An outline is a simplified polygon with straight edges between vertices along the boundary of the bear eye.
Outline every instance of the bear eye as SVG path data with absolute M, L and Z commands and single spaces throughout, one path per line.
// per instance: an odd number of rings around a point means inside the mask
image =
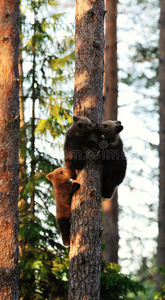
M 63 171 L 60 171 L 60 174 L 63 174 Z
M 82 123 L 78 123 L 77 125 L 81 130 L 83 128 L 83 124 Z
M 106 124 L 104 124 L 104 128 L 107 128 L 109 126 Z

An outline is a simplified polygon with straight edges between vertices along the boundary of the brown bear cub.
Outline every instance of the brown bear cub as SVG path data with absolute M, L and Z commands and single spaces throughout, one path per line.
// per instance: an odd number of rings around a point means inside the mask
M 71 207 L 71 200 L 73 193 L 79 189 L 80 188 L 80 184 L 76 181 L 70 179 L 70 176 L 64 168 L 60 167 L 47 175 L 47 179 L 51 181 L 53 185 L 53 190 L 54 196 L 56 200 L 56 217 L 58 226 L 62 236 L 63 242 L 65 246 L 69 246 L 70 242 L 70 229 Z
M 100 141 L 99 146 L 101 158 L 103 162 L 102 195 L 105 198 L 111 198 L 115 189 L 123 180 L 126 172 L 127 162 L 123 149 L 123 144 L 119 134 L 123 129 L 120 121 L 113 121 L 109 120 L 97 125 L 98 134 L 100 135 Z
M 91 132 L 96 128 L 96 124 L 92 123 L 88 118 L 84 117 L 73 116 L 73 124 L 67 131 L 64 145 L 65 165 L 70 178 L 76 178 L 76 174 L 75 170 L 82 170 L 85 164 L 85 150 L 84 146 L 86 146 L 86 143 Z

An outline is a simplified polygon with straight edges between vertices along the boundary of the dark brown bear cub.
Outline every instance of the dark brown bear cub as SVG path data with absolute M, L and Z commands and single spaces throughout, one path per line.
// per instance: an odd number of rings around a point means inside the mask
M 103 162 L 103 173 L 102 192 L 102 196 L 105 198 L 111 198 L 115 189 L 123 180 L 125 176 L 127 163 L 125 155 L 123 149 L 123 144 L 119 134 L 123 129 L 123 126 L 122 126 L 120 121 L 113 121 L 109 120 L 97 125 L 98 132 L 100 135 L 100 142 L 99 146 L 101 154 L 101 158 Z
M 67 172 L 64 168 L 60 167 L 47 175 L 47 179 L 51 181 L 53 185 L 53 191 L 56 201 L 56 215 L 57 223 L 61 233 L 64 245 L 69 246 L 70 242 L 70 229 L 71 207 L 71 199 L 74 192 L 80 188 L 80 184 L 76 181 L 75 180 L 71 180 L 70 177 Z
M 89 134 L 96 128 L 96 125 L 89 120 L 88 118 L 84 117 L 73 116 L 73 124 L 68 130 L 66 134 L 65 144 L 64 145 L 65 165 L 70 178 L 76 178 L 76 174 L 75 170 L 82 170 L 85 164 L 85 156 L 84 147 L 88 138 Z

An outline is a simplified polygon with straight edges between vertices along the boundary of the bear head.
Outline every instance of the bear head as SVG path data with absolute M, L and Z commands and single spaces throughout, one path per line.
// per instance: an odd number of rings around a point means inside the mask
M 77 136 L 83 136 L 91 132 L 96 128 L 96 124 L 92 123 L 89 119 L 85 117 L 73 116 L 73 123 L 72 127 L 73 126 Z
M 112 142 L 112 143 L 116 141 L 118 137 L 118 134 L 123 130 L 123 126 L 122 126 L 120 121 L 116 121 L 108 120 L 100 124 L 100 123 L 96 125 L 96 127 L 99 133 L 104 137 L 107 142 Z
M 47 179 L 50 180 L 55 188 L 58 187 L 62 187 L 63 189 L 65 185 L 68 188 L 66 189 L 71 189 L 72 191 L 76 191 L 80 186 L 80 184 L 74 180 L 70 179 L 70 177 L 66 169 L 62 167 L 56 169 L 55 170 L 47 175 L 46 176 Z
M 46 178 L 52 182 L 53 183 L 57 182 L 57 183 L 62 185 L 62 184 L 70 179 L 68 174 L 66 170 L 63 168 L 62 167 L 55 169 L 55 170 L 47 175 L 46 174 Z

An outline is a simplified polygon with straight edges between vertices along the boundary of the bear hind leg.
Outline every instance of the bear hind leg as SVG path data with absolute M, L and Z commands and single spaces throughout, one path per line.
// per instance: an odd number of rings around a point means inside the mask
M 70 219 L 58 219 L 57 221 L 60 232 L 61 232 L 63 243 L 65 246 L 69 246 L 70 244 Z

